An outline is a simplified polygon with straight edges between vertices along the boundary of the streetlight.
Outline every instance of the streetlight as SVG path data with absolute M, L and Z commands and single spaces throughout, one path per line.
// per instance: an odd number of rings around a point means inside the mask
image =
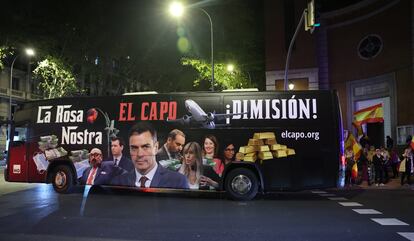
M 232 64 L 228 64 L 227 67 L 227 71 L 232 73 L 234 70 L 234 65 Z
M 10 84 L 9 89 L 10 87 L 9 100 L 9 117 L 8 115 L 9 121 L 11 121 L 12 103 L 12 92 L 13 74 L 13 70 L 14 64 L 17 59 L 20 55 L 19 53 L 13 60 L 11 65 L 10 72 Z M 28 48 L 24 50 L 26 51 L 25 52 L 28 57 L 34 56 L 35 53 L 33 49 L 29 48 Z
M 208 18 L 210 23 L 211 43 L 211 66 L 212 70 L 211 85 L 211 90 L 214 91 L 214 48 L 213 29 L 213 25 L 211 17 L 208 13 L 207 11 L 202 8 L 198 7 L 195 7 L 198 9 L 202 11 Z M 169 11 L 171 15 L 175 17 L 179 17 L 183 15 L 184 11 L 184 7 L 181 3 L 177 2 L 174 2 L 170 4 Z M 186 8 L 190 8 L 192 7 L 188 7 Z
M 234 72 L 236 67 L 232 64 L 230 63 L 228 64 L 227 64 L 226 68 L 228 72 L 232 73 Z M 243 72 L 247 73 L 249 79 L 249 83 L 251 86 L 252 79 L 251 81 L 251 76 L 249 71 L 245 71 Z M 240 69 L 239 71 L 241 72 Z

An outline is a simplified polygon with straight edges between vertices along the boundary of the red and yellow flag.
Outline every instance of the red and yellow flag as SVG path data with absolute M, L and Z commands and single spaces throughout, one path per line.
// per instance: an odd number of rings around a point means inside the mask
M 363 135 L 364 134 L 363 132 L 362 125 L 357 124 L 355 121 L 352 123 L 353 125 L 357 130 L 357 135 L 358 137 Z
M 357 162 L 355 162 L 352 168 L 351 175 L 351 177 L 355 180 L 357 179 L 358 175 L 358 169 Z
M 414 150 L 414 138 L 413 136 L 410 144 L 412 149 Z
M 351 132 L 348 136 L 347 140 L 345 142 L 345 149 L 352 149 L 354 156 L 355 161 L 357 161 L 359 158 L 362 152 L 362 148 L 355 138 Z
M 361 125 L 365 123 L 369 123 L 382 122 L 384 121 L 383 116 L 383 108 L 381 103 L 376 105 L 362 109 L 354 113 L 354 121 L 355 125 Z

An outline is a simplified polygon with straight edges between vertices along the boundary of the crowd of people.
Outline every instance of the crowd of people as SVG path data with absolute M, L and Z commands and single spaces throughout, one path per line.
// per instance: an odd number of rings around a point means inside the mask
M 207 135 L 202 139 L 201 144 L 193 141 L 186 143 L 186 135 L 181 131 L 177 129 L 170 131 L 164 144 L 159 148 L 156 130 L 151 125 L 141 121 L 132 127 L 129 134 L 129 140 L 130 160 L 123 152 L 125 143 L 122 138 L 116 137 L 111 140 L 111 155 L 108 159 L 104 160 L 101 150 L 97 148 L 93 148 L 90 152 L 89 159 L 90 167 L 85 170 L 81 179 L 81 183 L 89 185 L 112 185 L 133 186 L 143 188 L 164 188 L 214 190 L 219 189 L 220 179 L 226 166 L 235 160 L 235 146 L 233 143 L 224 141 L 220 147 L 217 138 L 213 135 Z M 176 169 L 167 168 L 159 164 L 165 160 L 178 160 L 179 164 Z
M 360 138 L 359 143 L 362 147 L 361 152 L 357 157 L 351 148 L 345 151 L 346 164 L 345 175 L 345 184 L 348 185 L 360 184 L 365 182 L 369 185 L 383 186 L 387 184 L 391 179 L 400 178 L 400 185 L 411 185 L 411 176 L 414 170 L 413 165 L 413 150 L 411 145 L 412 138 L 411 136 L 407 137 L 406 145 L 401 149 L 403 150 L 399 152 L 390 136 L 386 136 L 386 147 L 381 147 L 377 148 L 369 143 L 369 139 L 365 134 Z

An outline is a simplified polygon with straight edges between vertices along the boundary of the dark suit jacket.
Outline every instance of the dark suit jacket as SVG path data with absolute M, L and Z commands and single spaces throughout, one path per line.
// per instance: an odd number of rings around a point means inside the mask
M 113 163 L 106 162 L 102 162 L 100 167 L 97 170 L 94 181 L 94 185 L 99 185 L 110 184 L 113 177 L 126 173 L 126 171 L 118 167 L 114 167 Z M 88 167 L 83 173 L 83 174 L 81 178 L 81 184 L 86 184 L 88 176 L 89 176 L 90 172 L 92 169 L 92 167 Z
M 168 170 L 164 168 L 159 164 L 158 167 L 151 182 L 150 187 L 153 188 L 165 188 L 184 189 L 189 189 L 187 178 L 183 175 L 179 173 Z M 112 180 L 111 185 L 127 186 L 135 186 L 136 178 L 136 174 L 134 169 L 133 171 L 116 177 Z
M 206 176 L 207 177 L 208 177 L 214 181 L 218 183 L 220 183 L 220 177 L 214 170 L 211 166 L 207 165 L 203 165 L 203 171 L 202 175 Z
M 169 160 L 168 154 L 166 149 L 164 145 L 163 145 L 158 151 L 156 155 L 156 161 L 158 162 L 162 160 Z M 174 154 L 173 156 L 172 153 L 170 153 L 172 158 L 174 158 Z
M 131 160 L 124 155 L 122 155 L 122 157 L 119 162 L 118 166 L 128 172 L 129 172 L 134 170 L 134 166 Z M 114 158 L 112 155 L 110 158 L 104 161 L 105 162 L 110 162 L 114 163 Z

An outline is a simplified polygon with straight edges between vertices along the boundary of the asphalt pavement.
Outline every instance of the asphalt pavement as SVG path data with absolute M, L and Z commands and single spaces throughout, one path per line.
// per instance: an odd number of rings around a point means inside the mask
M 0 191 L 10 185 L 15 185 L 16 190 L 0 193 L 0 240 L 119 240 L 275 240 L 354 240 L 388 240 L 414 240 L 414 212 L 412 206 L 414 202 L 413 190 L 408 187 L 391 186 L 362 188 L 357 186 L 341 189 L 316 190 L 286 193 L 274 193 L 259 197 L 252 201 L 246 202 L 231 201 L 222 195 L 209 193 L 204 195 L 170 194 L 162 193 L 155 194 L 121 189 L 93 187 L 89 190 L 79 186 L 73 194 L 61 195 L 55 193 L 51 185 L 43 184 L 11 183 L 0 182 Z

